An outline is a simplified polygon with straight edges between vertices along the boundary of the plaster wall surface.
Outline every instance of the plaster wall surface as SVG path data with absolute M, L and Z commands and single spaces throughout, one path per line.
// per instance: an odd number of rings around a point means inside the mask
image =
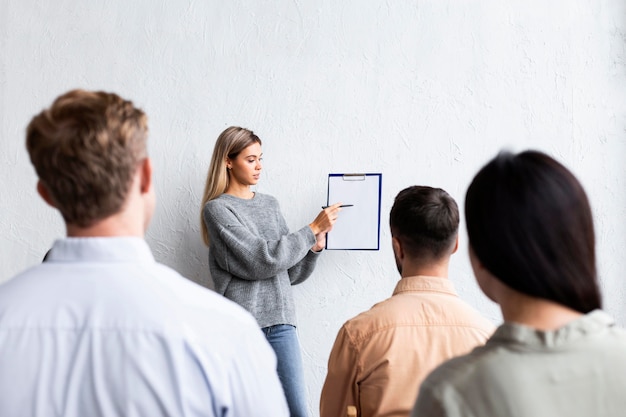
M 502 148 L 518 151 L 533 147 L 555 156 L 578 175 L 590 196 L 595 218 L 599 272 L 606 310 L 626 326 L 626 167 L 626 3 L 621 0 L 571 0 L 512 2 L 435 0 L 431 1 L 287 0 L 270 1 L 112 0 L 104 2 L 68 0 L 45 2 L 30 0 L 1 0 L 0 5 L 0 255 L 0 282 L 40 260 L 54 240 L 64 234 L 62 219 L 35 194 L 36 176 L 24 148 L 24 129 L 31 117 L 64 91 L 74 88 L 114 91 L 135 101 L 150 117 L 149 151 L 154 161 L 158 206 L 146 238 L 157 259 L 202 285 L 210 286 L 206 254 L 199 233 L 199 203 L 213 145 L 219 133 L 230 124 L 251 128 L 263 139 L 264 169 L 257 191 L 277 196 L 292 231 L 311 222 L 325 201 L 328 172 L 383 172 L 381 248 L 378 252 L 326 251 L 309 281 L 294 287 L 312 416 L 318 414 L 319 395 L 326 371 L 326 361 L 337 331 L 344 321 L 390 295 L 398 279 L 387 226 L 392 199 L 405 186 L 420 184 L 443 187 L 462 205 L 465 191 L 474 173 Z M 466 234 L 462 222 L 460 251 L 452 258 L 450 277 L 461 296 L 499 324 L 500 311 L 481 293 L 473 279 L 467 255 Z

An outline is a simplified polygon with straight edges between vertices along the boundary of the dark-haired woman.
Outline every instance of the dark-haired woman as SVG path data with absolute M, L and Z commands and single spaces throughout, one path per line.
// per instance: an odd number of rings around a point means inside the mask
M 549 156 L 534 150 L 517 154 L 501 153 L 480 170 L 473 180 L 466 194 L 465 209 L 472 268 L 482 291 L 500 306 L 505 321 L 484 346 L 439 366 L 422 385 L 412 416 L 469 416 L 492 417 L 593 416 L 614 417 L 626 415 L 626 332 L 616 327 L 612 319 L 601 310 L 601 298 L 596 275 L 594 231 L 590 206 L 582 186 L 570 171 Z

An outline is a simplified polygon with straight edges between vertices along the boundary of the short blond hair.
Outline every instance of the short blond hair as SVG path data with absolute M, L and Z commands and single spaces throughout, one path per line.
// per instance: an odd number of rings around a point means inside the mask
M 26 146 L 39 179 L 67 223 L 83 227 L 87 227 L 120 211 L 127 198 L 136 168 L 147 156 L 146 144 L 148 131 L 146 114 L 131 103 L 112 93 L 72 90 L 58 97 L 49 108 L 36 115 L 28 125 L 26 135 Z
M 204 193 L 201 204 L 200 220 L 203 240 L 206 245 L 209 245 L 208 229 L 204 221 L 203 214 L 204 207 L 208 201 L 216 198 L 227 190 L 230 180 L 226 164 L 226 158 L 235 159 L 239 153 L 249 146 L 254 143 L 262 144 L 261 139 L 251 130 L 241 127 L 231 126 L 223 131 L 219 136 L 215 144 L 206 180 Z

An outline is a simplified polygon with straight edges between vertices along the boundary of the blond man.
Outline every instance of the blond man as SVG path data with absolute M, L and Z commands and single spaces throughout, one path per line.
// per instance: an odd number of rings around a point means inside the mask
M 155 261 L 143 237 L 154 211 L 155 199 L 151 164 L 146 147 L 148 129 L 146 115 L 129 101 L 110 93 L 75 90 L 58 97 L 52 105 L 33 118 L 27 129 L 26 146 L 38 176 L 37 190 L 43 199 L 62 214 L 68 236 L 55 242 L 45 262 L 22 273 L 0 286 L 0 413 L 2 417 L 24 416 L 213 416 L 288 415 L 287 407 L 275 369 L 277 360 L 252 317 L 237 305 L 197 285 Z

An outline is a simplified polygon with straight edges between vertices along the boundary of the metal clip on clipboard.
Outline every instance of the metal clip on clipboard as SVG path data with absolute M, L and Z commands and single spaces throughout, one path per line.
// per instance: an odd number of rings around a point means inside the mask
M 366 174 L 351 173 L 352 174 L 343 174 L 343 180 L 346 181 L 364 181 L 366 176 Z

